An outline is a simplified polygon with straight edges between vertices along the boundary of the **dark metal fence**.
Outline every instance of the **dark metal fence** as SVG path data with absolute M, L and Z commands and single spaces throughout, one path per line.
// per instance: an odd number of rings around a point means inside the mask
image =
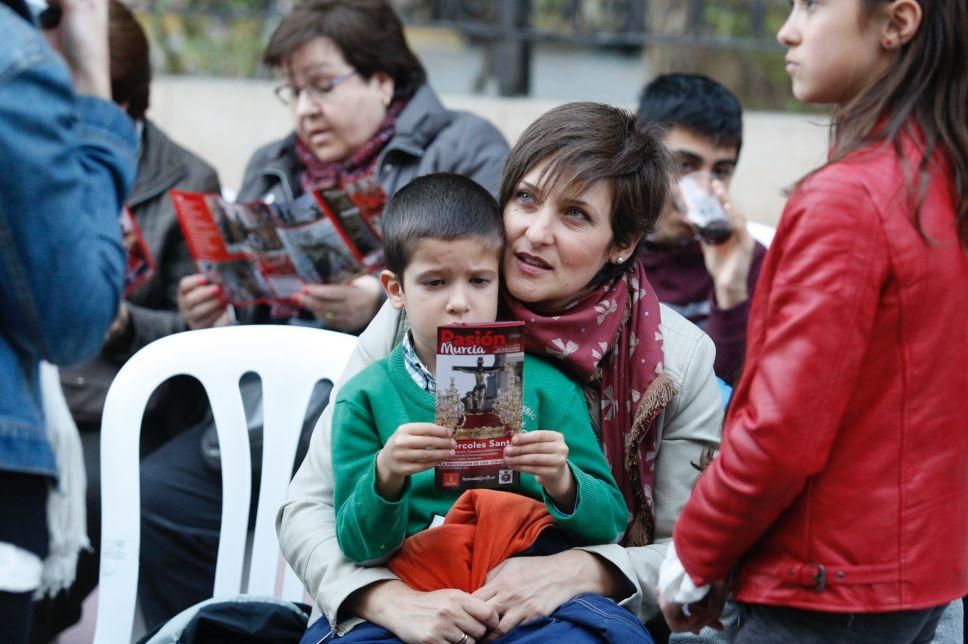
M 688 48 L 738 52 L 770 52 L 781 51 L 773 36 L 789 7 L 785 0 L 390 0 L 408 26 L 443 28 L 460 34 L 484 52 L 484 70 L 477 83 L 482 86 L 494 78 L 500 95 L 525 95 L 529 94 L 531 61 L 536 45 L 553 44 L 576 48 L 605 49 L 639 55 L 649 47 Z M 126 0 L 147 22 L 159 56 L 158 68 L 171 73 L 207 73 L 229 75 L 265 75 L 259 63 L 262 46 L 274 27 L 300 0 Z
M 576 46 L 636 50 L 655 45 L 766 52 L 781 51 L 772 34 L 786 9 L 787 3 L 775 0 L 392 0 L 407 25 L 451 29 L 476 41 L 487 49 L 500 94 L 507 96 L 528 94 L 530 83 L 529 73 L 533 44 L 556 43 Z

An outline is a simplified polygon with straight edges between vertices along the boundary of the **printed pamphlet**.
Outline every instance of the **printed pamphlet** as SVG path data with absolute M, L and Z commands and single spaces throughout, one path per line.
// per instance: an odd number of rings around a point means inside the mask
M 199 268 L 211 281 L 222 285 L 230 303 L 239 306 L 287 301 L 307 283 L 343 283 L 364 274 L 378 272 L 384 266 L 382 240 L 379 225 L 385 196 L 376 180 L 367 179 L 353 184 L 309 193 L 289 203 L 269 203 L 262 201 L 239 203 L 230 202 L 219 195 L 171 191 L 171 196 L 188 246 Z
M 512 435 L 522 430 L 522 395 L 525 327 L 523 322 L 441 326 L 438 330 L 436 374 L 436 424 L 452 428 L 457 445 L 454 459 L 437 465 L 435 473 L 435 487 L 442 489 L 496 488 L 517 485 L 520 475 L 508 467 L 503 458 L 503 450 L 510 442 Z
M 124 296 L 127 297 L 153 277 L 156 272 L 155 263 L 134 217 L 130 210 L 126 207 L 122 210 L 119 220 L 122 236 L 122 240 L 127 256 L 124 285 Z

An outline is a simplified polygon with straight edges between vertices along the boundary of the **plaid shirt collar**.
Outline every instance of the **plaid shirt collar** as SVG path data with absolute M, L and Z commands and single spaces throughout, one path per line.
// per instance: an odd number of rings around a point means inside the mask
M 422 363 L 417 355 L 413 346 L 412 336 L 409 330 L 405 335 L 402 343 L 404 355 L 404 364 L 409 374 L 415 383 L 422 389 L 433 394 L 436 390 L 436 384 L 434 375 L 430 373 Z

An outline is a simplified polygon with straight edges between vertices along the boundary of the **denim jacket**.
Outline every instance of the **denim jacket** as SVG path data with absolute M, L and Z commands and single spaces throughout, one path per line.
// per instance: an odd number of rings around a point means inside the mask
M 76 363 L 97 352 L 116 313 L 121 294 L 125 257 L 120 242 L 118 215 L 135 174 L 137 143 L 132 123 L 120 109 L 98 98 L 75 96 L 67 67 L 31 24 L 4 3 L 0 4 L 0 140 L 0 470 L 56 476 L 56 464 L 46 436 L 39 398 L 38 365 L 40 358 L 59 365 Z

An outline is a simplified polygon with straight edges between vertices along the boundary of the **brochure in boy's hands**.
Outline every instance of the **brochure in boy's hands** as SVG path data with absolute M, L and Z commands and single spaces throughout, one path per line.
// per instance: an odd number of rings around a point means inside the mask
M 518 484 L 519 474 L 507 467 L 503 457 L 504 448 L 510 443 L 511 436 L 522 429 L 524 341 L 524 322 L 507 322 L 499 323 L 442 326 L 438 328 L 436 368 L 436 424 L 452 428 L 457 445 L 455 458 L 437 466 L 435 472 L 435 486 L 440 489 L 457 489 L 505 487 Z
M 120 215 L 119 220 L 122 236 L 122 240 L 127 256 L 124 284 L 124 296 L 127 297 L 155 275 L 156 270 L 154 261 L 135 219 L 129 209 L 125 206 Z
M 383 251 L 378 220 L 386 197 L 375 180 L 367 179 L 350 185 L 308 193 L 289 203 L 268 203 L 261 201 L 234 204 L 219 195 L 171 191 L 174 206 L 188 246 L 199 268 L 211 281 L 222 285 L 231 304 L 242 305 L 289 300 L 306 283 L 343 283 L 360 275 L 383 269 Z

